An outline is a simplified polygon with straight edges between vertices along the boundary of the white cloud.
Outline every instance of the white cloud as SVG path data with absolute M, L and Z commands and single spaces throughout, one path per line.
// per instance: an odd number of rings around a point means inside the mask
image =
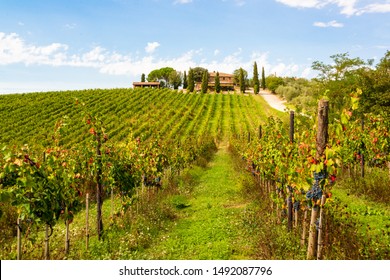
M 216 56 L 220 54 L 220 50 L 219 49 L 215 49 L 214 52 L 215 57 Z
M 157 42 L 148 42 L 146 48 L 145 46 L 145 51 L 148 53 L 152 53 L 161 45 Z
M 344 26 L 345 25 L 334 20 L 327 22 L 315 22 L 314 21 L 313 26 L 325 28 L 329 27 L 340 28 Z
M 64 27 L 65 29 L 70 30 L 75 29 L 77 25 L 74 23 L 67 23 L 69 24 L 65 24 Z
M 302 72 L 301 77 L 306 78 L 312 78 L 313 76 L 313 71 L 311 67 L 306 67 Z
M 105 51 L 104 49 L 98 46 L 86 53 L 82 56 L 82 60 L 85 62 L 102 62 L 104 61 L 106 57 L 104 53 Z
M 192 2 L 192 0 L 178 0 L 174 1 L 174 4 L 187 4 Z
M 380 49 L 388 49 L 386 50 L 390 49 L 390 45 L 378 45 L 374 46 L 375 48 Z
M 38 46 L 28 45 L 15 33 L 7 34 L 0 32 L 0 65 L 5 65 L 15 63 L 23 63 L 27 65 L 34 64 L 44 64 L 55 65 L 60 62 L 59 59 L 63 53 L 68 49 L 68 45 L 57 43 L 53 43 L 49 45 L 45 46 Z
M 327 2 L 328 1 L 314 0 L 275 0 L 278 2 L 291 7 L 300 8 L 320 8 L 327 4 L 323 2 Z
M 236 5 L 241 7 L 242 6 L 246 4 L 245 0 L 235 0 L 235 3 Z
M 366 13 L 386 13 L 390 12 L 390 3 L 375 3 L 365 6 L 365 7 L 356 13 L 359 15 Z
M 367 13 L 386 13 L 390 12 L 390 0 L 378 0 L 371 4 L 365 5 L 362 0 L 275 0 L 275 1 L 291 7 L 298 8 L 316 8 L 320 9 L 330 5 L 335 5 L 340 8 L 340 13 L 347 16 L 361 15 Z
M 357 14 L 361 8 L 357 7 L 358 0 L 333 0 L 333 1 L 337 6 L 341 8 L 341 12 L 340 13 L 348 16 L 352 16 Z
M 210 59 L 205 57 L 202 49 L 191 50 L 171 58 L 161 58 L 153 56 L 149 53 L 143 57 L 138 54 L 123 54 L 107 50 L 100 46 L 96 46 L 88 51 L 82 53 L 72 54 L 69 46 L 59 43 L 54 43 L 47 45 L 37 46 L 26 43 L 20 36 L 14 33 L 6 34 L 0 32 L 0 66 L 14 64 L 59 66 L 95 68 L 102 74 L 138 77 L 143 73 L 148 73 L 153 70 L 163 67 L 170 66 L 179 71 L 187 70 L 191 67 L 201 66 L 210 70 L 231 73 L 236 69 L 241 67 L 248 71 L 251 75 L 253 71 L 253 64 L 255 60 L 259 67 L 264 67 L 267 74 L 276 72 L 279 76 L 300 76 L 304 68 L 294 63 L 286 64 L 280 62 L 276 65 L 269 62 L 269 52 L 254 52 L 248 56 L 243 54 L 243 49 L 239 48 L 233 53 L 222 56 L 214 57 Z

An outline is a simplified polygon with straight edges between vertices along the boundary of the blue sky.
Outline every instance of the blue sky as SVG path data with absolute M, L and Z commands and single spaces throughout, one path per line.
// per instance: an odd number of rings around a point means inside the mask
M 0 5 L 0 93 L 92 88 L 130 87 L 133 81 L 139 81 L 142 73 L 147 74 L 154 69 L 169 66 L 181 71 L 197 66 L 205 67 L 210 71 L 231 72 L 240 67 L 246 69 L 251 77 L 253 62 L 265 67 L 266 74 L 275 73 L 280 76 L 315 77 L 316 73 L 311 70 L 311 63 L 316 60 L 330 63 L 329 56 L 339 53 L 349 52 L 350 56 L 378 61 L 390 47 L 390 0 L 196 0 L 1 0 Z

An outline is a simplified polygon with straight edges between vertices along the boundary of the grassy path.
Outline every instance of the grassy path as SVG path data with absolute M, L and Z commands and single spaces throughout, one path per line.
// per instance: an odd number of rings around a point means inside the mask
M 243 181 L 251 175 L 239 173 L 234 169 L 234 162 L 226 146 L 221 146 L 219 150 L 206 169 L 195 169 L 193 176 L 197 177 L 197 183 L 189 199 L 185 203 L 186 207 L 180 210 L 180 216 L 171 231 L 162 236 L 157 244 L 153 244 L 142 254 L 141 258 L 146 259 L 250 259 L 252 255 L 252 246 L 249 242 L 248 234 L 243 231 L 243 215 L 249 202 L 245 201 L 242 194 Z

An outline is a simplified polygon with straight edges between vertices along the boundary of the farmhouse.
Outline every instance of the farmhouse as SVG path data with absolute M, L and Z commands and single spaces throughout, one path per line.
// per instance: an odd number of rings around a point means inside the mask
M 150 88 L 148 87 L 153 88 L 160 88 L 160 83 L 158 82 L 133 82 L 133 88 L 146 88 L 144 87 Z
M 234 75 L 225 73 L 219 73 L 219 76 L 221 88 L 223 90 L 233 90 L 234 88 Z M 209 75 L 208 87 L 212 89 L 215 89 L 215 83 L 216 71 L 212 72 Z
M 234 75 L 232 74 L 223 73 L 219 73 L 220 85 L 222 90 L 234 90 Z M 211 90 L 215 90 L 215 79 L 217 71 L 216 73 L 215 71 L 210 73 L 209 72 L 208 88 Z M 201 83 L 199 82 L 197 82 L 195 86 L 196 91 L 201 89 Z

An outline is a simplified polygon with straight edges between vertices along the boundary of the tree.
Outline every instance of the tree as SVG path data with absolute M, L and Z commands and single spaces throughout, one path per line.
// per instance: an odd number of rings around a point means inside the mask
M 219 72 L 217 72 L 215 78 L 215 91 L 218 93 L 220 93 L 221 89 L 219 74 Z
M 187 89 L 188 85 L 187 76 L 186 71 L 184 71 L 183 78 L 183 89 Z
M 141 82 L 145 82 L 145 75 L 146 74 L 142 73 L 141 78 Z
M 239 84 L 241 93 L 245 93 L 245 87 L 246 89 L 245 80 L 246 80 L 244 75 L 244 71 L 241 67 L 239 70 Z
M 271 92 L 275 93 L 277 88 L 281 85 L 285 85 L 284 84 L 283 78 L 272 75 L 270 76 L 268 76 L 265 80 L 264 78 L 265 82 L 266 80 L 267 88 L 272 91 Z
M 202 79 L 201 90 L 202 93 L 207 93 L 208 87 L 208 83 L 209 77 L 207 69 L 206 71 L 204 71 Z
M 201 83 L 204 75 L 204 72 L 207 72 L 208 70 L 204 68 L 200 67 L 197 67 L 193 68 L 193 76 L 194 82 L 196 82 Z
M 263 89 L 264 91 L 266 88 L 266 81 L 264 67 L 262 67 L 262 75 L 261 86 Z
M 189 70 L 188 77 L 188 86 L 187 88 L 189 92 L 193 92 L 195 87 L 195 83 L 193 75 L 193 69 L 190 68 Z
M 147 79 L 149 82 L 158 81 L 162 84 L 163 86 L 167 86 L 167 87 L 172 85 L 173 86 L 170 82 L 169 78 L 172 72 L 176 72 L 176 70 L 170 67 L 162 67 L 164 68 L 156 69 L 150 72 Z M 160 82 L 165 82 L 163 83 Z
M 181 72 L 177 71 L 172 71 L 169 76 L 169 81 L 171 85 L 175 90 L 178 89 L 179 85 L 180 87 L 182 83 L 182 77 Z
M 332 113 L 335 113 L 349 105 L 351 101 L 350 94 L 356 90 L 360 83 L 361 71 L 365 66 L 370 64 L 370 61 L 366 64 L 361 58 L 350 58 L 348 53 L 343 53 L 330 56 L 333 61 L 333 64 L 326 64 L 315 60 L 312 64 L 312 69 L 313 69 L 319 72 L 317 80 L 320 82 L 321 90 L 331 100 L 330 107 Z
M 247 71 L 241 68 L 237 69 L 233 72 L 234 78 L 233 76 L 234 80 L 234 84 L 237 85 L 241 84 L 240 83 L 240 73 L 241 69 L 242 69 L 244 77 L 243 76 L 244 80 L 247 80 L 248 76 L 248 75 Z
M 339 81 L 347 77 L 352 74 L 358 69 L 365 64 L 364 61 L 359 58 L 349 58 L 349 53 L 343 53 L 341 54 L 337 54 L 330 56 L 334 63 L 330 64 L 326 64 L 322 62 L 318 61 L 314 61 L 312 64 L 312 69 L 319 71 L 319 79 L 325 81 Z
M 375 69 L 369 68 L 368 67 L 361 70 L 362 81 L 361 84 L 362 89 L 362 93 L 360 101 L 361 106 L 360 110 L 364 113 L 372 112 L 377 113 L 382 113 L 389 118 L 390 114 L 390 51 L 387 51 L 384 57 L 380 61 L 380 62 Z
M 259 85 L 260 87 L 259 78 L 257 64 L 258 63 L 254 62 L 253 77 L 253 82 L 254 94 L 258 94 L 259 92 Z

